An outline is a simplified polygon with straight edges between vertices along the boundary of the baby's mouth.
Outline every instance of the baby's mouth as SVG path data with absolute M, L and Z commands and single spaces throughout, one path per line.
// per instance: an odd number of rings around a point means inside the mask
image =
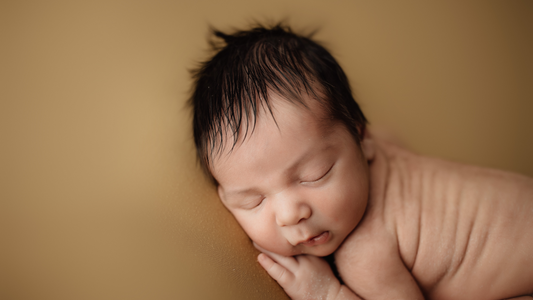
M 301 244 L 307 246 L 311 246 L 320 245 L 324 244 L 328 242 L 330 237 L 329 231 L 326 231 L 316 236 L 312 237 L 305 241 L 300 243 Z

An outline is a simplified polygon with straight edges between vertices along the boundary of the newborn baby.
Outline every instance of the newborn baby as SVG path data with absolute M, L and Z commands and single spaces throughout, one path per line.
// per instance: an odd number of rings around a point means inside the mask
M 463 165 L 417 155 L 373 137 L 366 128 L 366 120 L 352 95 L 346 76 L 333 57 L 322 47 L 309 38 L 296 35 L 286 28 L 276 26 L 272 28 L 258 27 L 229 35 L 215 31 L 227 44 L 214 47 L 218 52 L 197 71 L 192 103 L 194 108 L 194 136 L 201 164 L 215 182 L 222 202 L 233 215 L 260 251 L 259 262 L 292 299 L 533 299 L 533 179 L 501 171 Z M 322 257 L 332 254 L 342 283 Z

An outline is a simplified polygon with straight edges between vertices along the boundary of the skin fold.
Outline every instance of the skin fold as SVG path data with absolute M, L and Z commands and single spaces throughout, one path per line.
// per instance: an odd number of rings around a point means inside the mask
M 213 157 L 211 172 L 218 182 L 218 190 L 221 200 L 261 251 L 258 261 L 293 299 L 503 299 L 523 297 L 528 300 L 533 292 L 533 179 L 516 174 L 454 163 L 418 155 L 386 142 L 372 138 L 368 131 L 358 144 L 342 124 L 329 120 L 315 100 L 303 95 L 306 107 L 271 94 L 273 115 L 264 111 L 259 114 L 252 134 L 240 139 L 235 146 L 225 145 L 222 152 Z M 344 285 L 340 283 L 322 257 L 333 254 Z

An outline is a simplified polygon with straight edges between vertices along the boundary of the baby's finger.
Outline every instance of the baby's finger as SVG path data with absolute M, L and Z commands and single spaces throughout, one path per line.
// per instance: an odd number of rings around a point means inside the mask
M 258 260 L 261 265 L 273 279 L 277 281 L 282 287 L 286 287 L 290 285 L 294 280 L 294 274 L 289 271 L 288 269 L 277 263 L 273 260 L 267 255 L 263 253 L 258 255 Z

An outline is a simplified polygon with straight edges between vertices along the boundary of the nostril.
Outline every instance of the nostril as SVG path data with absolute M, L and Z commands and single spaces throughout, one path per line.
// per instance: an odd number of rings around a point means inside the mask
M 310 218 L 312 214 L 312 211 L 309 206 L 304 204 L 301 204 L 289 210 L 284 210 L 276 214 L 276 220 L 277 224 L 281 227 L 295 225 L 300 223 Z
M 307 219 L 309 218 L 307 217 L 303 217 L 299 219 L 297 223 L 298 224 Z

